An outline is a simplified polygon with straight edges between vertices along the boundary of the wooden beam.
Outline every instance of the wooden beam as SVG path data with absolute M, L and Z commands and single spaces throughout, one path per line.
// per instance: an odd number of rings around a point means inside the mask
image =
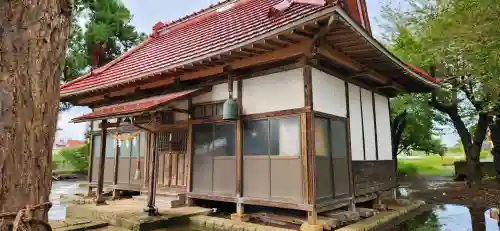
M 282 34 L 278 35 L 277 34 L 277 39 L 281 41 L 283 41 L 291 44 L 295 44 L 299 42 L 298 40 L 293 39 L 286 35 Z
M 86 98 L 81 99 L 77 101 L 79 105 L 84 105 L 92 103 L 103 100 L 105 100 L 105 95 L 103 94 L 101 95 L 93 96 Z
M 330 46 L 327 44 L 321 44 L 318 50 L 319 54 L 340 64 L 350 68 L 355 71 L 359 71 L 358 72 L 363 70 L 364 69 L 353 60 L 349 57 L 343 53 L 334 49 Z
M 178 77 L 181 81 L 195 79 L 202 77 L 205 77 L 223 73 L 225 71 L 223 70 L 224 66 L 222 65 L 218 66 L 209 68 L 194 72 L 184 74 Z
M 148 89 L 155 88 L 162 86 L 173 84 L 175 82 L 175 78 L 171 77 L 165 77 L 165 79 L 159 80 L 139 86 L 139 89 L 144 90 Z
M 174 112 L 189 114 L 190 114 L 190 111 L 188 109 L 174 108 L 170 108 L 168 109 Z
M 355 71 L 361 72 L 349 77 L 353 78 L 364 77 L 368 77 L 380 83 L 385 84 L 390 84 L 394 88 L 400 91 L 404 90 L 404 87 L 392 81 L 389 77 L 385 77 L 381 74 L 377 72 L 354 60 L 345 54 L 337 50 L 329 44 L 321 44 L 318 50 L 319 54 L 329 59 L 331 59 L 338 63 L 348 67 Z
M 135 92 L 137 87 L 135 85 L 134 87 L 130 87 L 121 89 L 113 92 L 111 92 L 107 95 L 110 97 L 115 97 L 125 95 L 132 93 L 134 93 Z
M 178 77 L 181 80 L 188 80 L 211 76 L 218 74 L 222 74 L 224 71 L 224 67 L 229 66 L 233 69 L 239 69 L 270 62 L 276 61 L 297 55 L 304 54 L 309 46 L 310 42 L 305 41 L 288 47 L 283 49 L 265 53 L 246 58 L 246 59 L 234 61 L 226 65 L 222 65 L 210 68 L 205 69 L 195 72 L 187 73 Z

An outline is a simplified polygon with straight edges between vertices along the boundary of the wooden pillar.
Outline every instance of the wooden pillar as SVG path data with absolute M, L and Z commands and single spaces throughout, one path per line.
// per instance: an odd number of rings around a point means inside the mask
M 143 176 L 143 188 L 149 187 L 148 186 L 150 175 L 149 176 L 150 163 L 151 143 L 151 134 L 149 131 L 145 131 L 146 143 L 144 159 Z
M 93 144 L 94 146 L 93 139 L 93 121 L 90 121 L 90 137 L 88 142 L 89 146 L 89 158 L 88 177 L 88 181 L 89 183 L 87 195 L 88 196 L 92 195 L 92 188 L 90 185 L 92 181 L 92 175 L 94 162 L 93 164 L 94 158 L 95 153 L 94 152 Z
M 346 123 L 346 130 L 348 157 L 348 163 L 349 191 L 351 199 L 350 201 L 349 208 L 352 211 L 356 211 L 355 200 L 354 183 L 352 165 L 352 154 L 350 128 L 350 116 L 349 95 L 349 85 L 346 81 L 345 83 L 345 92 L 347 116 Z
M 193 170 L 192 167 L 193 151 L 192 153 L 193 130 L 192 132 L 193 127 L 191 123 L 188 124 L 187 154 L 186 152 L 187 158 L 187 163 L 185 164 L 187 173 L 187 178 L 186 182 L 187 192 L 192 192 L 192 174 Z M 188 120 L 192 120 L 192 115 L 193 109 L 192 102 L 192 98 L 188 98 Z M 194 203 L 193 202 L 190 198 L 186 197 L 186 204 L 191 207 Z
M 98 174 L 97 195 L 97 199 L 96 204 L 100 204 L 104 203 L 103 190 L 104 171 L 105 163 L 106 140 L 107 134 L 107 120 L 102 120 L 101 123 L 101 147 L 100 152 L 99 167 Z
M 308 225 L 317 225 L 316 198 L 316 173 L 315 164 L 314 141 L 314 123 L 312 77 L 312 66 L 306 65 L 303 69 L 304 90 L 305 106 L 309 110 L 302 114 L 302 123 L 305 123 L 300 127 L 303 129 L 302 133 L 304 138 L 303 143 L 302 156 L 305 169 L 304 170 L 304 187 L 307 189 L 306 204 L 310 205 L 311 209 L 308 213 Z
M 118 173 L 120 150 L 119 142 L 118 137 L 114 143 L 114 160 L 113 179 L 113 185 L 116 186 L 117 184 L 118 177 Z M 119 134 L 120 118 L 118 118 L 116 124 L 116 135 L 118 136 Z M 113 193 L 112 197 L 115 199 L 119 197 L 117 188 L 113 189 Z
M 150 159 L 151 159 L 150 166 L 150 177 L 148 189 L 147 202 L 146 208 L 143 210 L 148 213 L 148 216 L 155 216 L 159 215 L 158 210 L 155 205 L 156 188 L 157 184 L 158 168 L 158 154 L 156 145 L 157 141 L 157 134 L 158 133 L 155 132 L 151 133 L 152 144 L 152 147 Z
M 239 77 L 237 84 L 237 92 L 238 114 L 238 119 L 236 122 L 236 129 L 235 133 L 236 137 L 235 141 L 236 141 L 235 153 L 236 161 L 236 194 L 237 198 L 236 209 L 236 213 L 231 215 L 231 219 L 239 221 L 249 221 L 249 215 L 244 213 L 244 206 L 242 202 L 243 174 L 242 175 L 243 169 L 243 142 L 242 138 L 243 128 L 241 117 L 243 113 L 242 110 L 243 107 L 242 102 L 243 80 Z M 230 84 L 231 90 L 232 88 L 232 84 Z

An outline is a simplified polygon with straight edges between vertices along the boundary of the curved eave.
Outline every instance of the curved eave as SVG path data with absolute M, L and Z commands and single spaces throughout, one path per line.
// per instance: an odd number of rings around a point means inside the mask
M 348 15 L 348 13 L 339 7 L 337 6 L 336 11 L 346 23 L 364 38 L 365 40 L 390 59 L 407 73 L 409 73 L 412 77 L 431 89 L 438 88 L 439 84 L 424 77 L 420 75 L 413 70 L 411 68 L 390 52 L 381 44 L 370 35 L 369 35 L 367 31 L 363 28 L 353 19 Z

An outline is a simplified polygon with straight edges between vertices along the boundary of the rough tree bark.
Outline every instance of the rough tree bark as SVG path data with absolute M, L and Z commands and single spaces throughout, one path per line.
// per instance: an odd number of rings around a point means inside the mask
M 0 7 L 0 182 L 0 212 L 16 212 L 28 205 L 35 205 L 49 201 L 49 196 L 51 184 L 51 153 L 56 127 L 59 97 L 59 79 L 62 73 L 67 41 L 70 32 L 71 12 L 71 0 L 0 0 Z M 33 217 L 47 222 L 47 211 L 36 211 Z M 0 230 L 7 229 L 5 224 Z
M 496 177 L 496 181 L 500 183 L 500 115 L 497 115 L 495 120 L 494 123 L 490 124 L 491 139 L 493 143 L 493 148 L 491 151 L 491 155 L 492 153 L 495 169 Z

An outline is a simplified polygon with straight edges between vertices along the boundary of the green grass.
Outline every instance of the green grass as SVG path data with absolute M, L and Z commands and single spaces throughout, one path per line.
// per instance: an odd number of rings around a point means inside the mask
M 454 171 L 453 164 L 457 159 L 452 157 L 444 156 L 432 155 L 430 156 L 426 156 L 419 159 L 402 160 L 398 160 L 398 173 L 401 175 L 415 175 L 438 176 L 454 176 Z

